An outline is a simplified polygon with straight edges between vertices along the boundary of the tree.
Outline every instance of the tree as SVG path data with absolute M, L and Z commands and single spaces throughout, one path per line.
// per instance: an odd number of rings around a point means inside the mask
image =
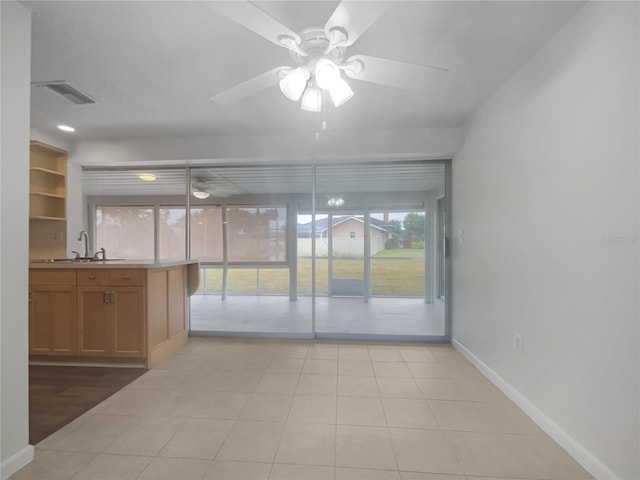
M 391 219 L 386 228 L 389 233 L 389 237 L 385 245 L 385 249 L 394 249 L 399 247 L 403 235 L 402 224 L 401 220 L 395 219 Z
M 405 217 L 403 222 L 404 230 L 404 239 L 413 242 L 420 241 L 424 241 L 425 223 L 425 218 L 423 214 L 415 213 L 408 213 Z

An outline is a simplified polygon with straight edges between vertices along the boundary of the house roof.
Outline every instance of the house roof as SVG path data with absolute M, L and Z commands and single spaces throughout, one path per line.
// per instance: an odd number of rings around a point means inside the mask
M 351 219 L 359 222 L 364 223 L 364 216 L 347 215 L 347 216 L 332 217 L 332 223 L 334 227 Z M 388 223 L 371 216 L 370 221 L 371 227 L 384 231 L 385 231 L 389 225 Z M 329 218 L 324 218 L 315 221 L 317 233 L 323 232 L 327 230 L 329 222 Z M 313 221 L 302 224 L 298 224 L 297 229 L 298 233 L 311 233 Z

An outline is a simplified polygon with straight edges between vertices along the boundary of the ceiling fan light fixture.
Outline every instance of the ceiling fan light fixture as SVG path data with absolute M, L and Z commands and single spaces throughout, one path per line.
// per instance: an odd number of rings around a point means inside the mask
M 348 76 L 359 75 L 364 71 L 365 67 L 363 62 L 359 59 L 351 60 L 341 65 L 342 69 L 346 72 Z
M 309 85 L 304 92 L 303 97 L 302 95 L 301 109 L 306 111 L 315 112 L 320 112 L 322 109 L 322 93 L 321 89 L 313 85 Z
M 280 80 L 279 85 L 282 92 L 287 98 L 293 101 L 298 101 L 304 92 L 307 82 L 310 77 L 310 72 L 305 67 L 299 67 L 292 70 L 288 73 Z
M 324 90 L 330 90 L 341 78 L 340 70 L 334 62 L 324 56 L 316 62 L 315 69 L 315 80 L 318 87 Z
M 338 82 L 331 88 L 329 92 L 333 103 L 336 108 L 347 102 L 355 94 L 349 85 L 344 79 L 340 78 Z
M 200 190 L 196 190 L 193 192 L 193 196 L 199 199 L 205 199 L 209 197 L 210 195 L 210 193 L 205 191 Z

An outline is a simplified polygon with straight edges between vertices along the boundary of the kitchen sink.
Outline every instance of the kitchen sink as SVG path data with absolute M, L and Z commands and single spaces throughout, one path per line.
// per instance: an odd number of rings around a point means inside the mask
M 57 259 L 51 258 L 53 259 L 43 259 L 29 260 L 29 263 L 70 263 L 74 262 L 74 259 Z

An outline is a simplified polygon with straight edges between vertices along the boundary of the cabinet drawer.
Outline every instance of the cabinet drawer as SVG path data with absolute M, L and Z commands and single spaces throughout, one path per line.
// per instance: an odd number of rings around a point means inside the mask
M 110 269 L 110 285 L 117 286 L 144 286 L 146 283 L 146 270 L 142 269 Z
M 109 285 L 110 279 L 109 270 L 105 269 L 77 269 L 77 284 L 85 286 L 91 286 L 93 285 L 98 286 Z
M 42 269 L 38 270 L 30 269 L 29 274 L 29 284 L 37 286 L 63 286 L 61 285 L 71 286 L 76 285 L 76 275 L 74 269 Z

